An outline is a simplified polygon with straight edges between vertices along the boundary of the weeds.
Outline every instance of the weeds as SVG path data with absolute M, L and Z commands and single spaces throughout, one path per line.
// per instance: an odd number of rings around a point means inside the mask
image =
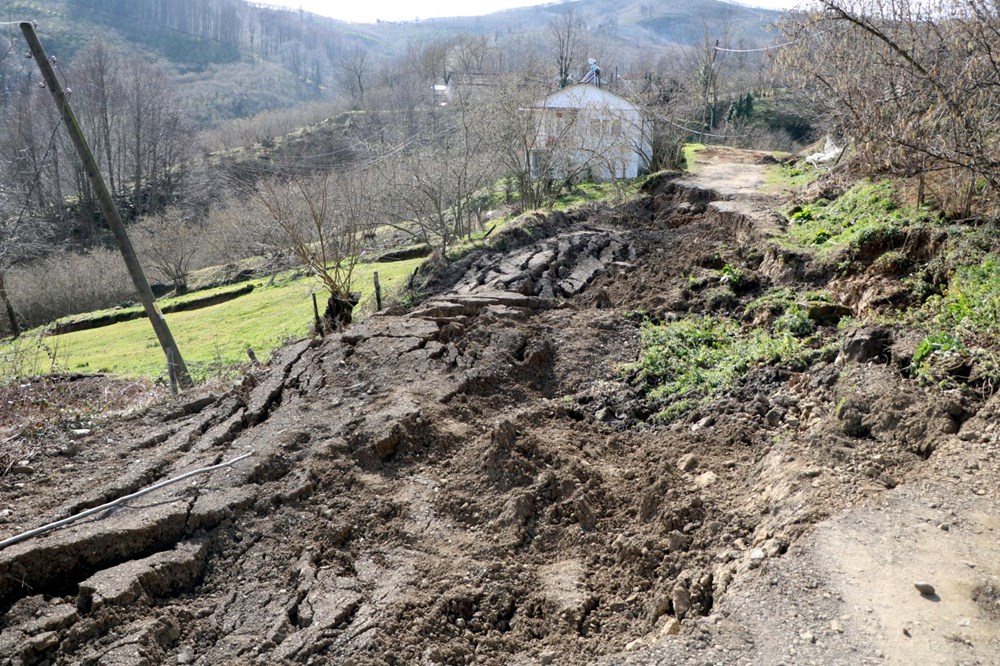
M 4 386 L 22 377 L 33 376 L 45 373 L 52 373 L 67 365 L 67 354 L 58 342 L 44 337 L 44 331 L 39 331 L 37 335 L 24 336 L 0 345 L 0 386 Z
M 875 183 L 864 180 L 833 201 L 822 199 L 812 203 L 798 206 L 788 216 L 793 223 L 789 229 L 788 239 L 791 244 L 801 247 L 819 246 L 824 249 L 846 247 L 851 254 L 863 258 L 872 253 L 878 254 L 897 246 L 903 239 L 903 227 L 930 222 L 935 218 L 927 208 L 903 207 L 896 202 L 892 183 L 885 181 Z
M 795 301 L 797 294 L 793 289 L 785 287 L 770 290 L 762 296 L 752 301 L 746 307 L 744 312 L 748 315 L 753 315 L 762 311 L 767 311 L 776 315 L 784 312 L 785 309 Z
M 830 295 L 824 292 L 806 292 L 801 294 L 790 288 L 778 288 L 770 291 L 747 305 L 744 313 L 749 316 L 755 316 L 764 311 L 774 317 L 773 330 L 776 335 L 789 335 L 799 338 L 805 338 L 816 331 L 816 323 L 809 315 L 808 303 L 823 303 L 832 302 Z
M 932 311 L 937 310 L 936 322 L 939 327 L 976 334 L 985 334 L 994 335 L 1000 332 L 1000 256 L 988 253 L 978 264 L 962 266 L 956 269 L 947 289 L 941 297 L 931 298 L 927 305 Z
M 642 181 L 638 180 L 612 180 L 614 181 L 601 183 L 593 182 L 582 182 L 576 185 L 569 191 L 556 197 L 553 201 L 551 207 L 555 210 L 566 210 L 592 203 L 603 201 L 611 201 L 618 203 L 625 201 L 628 197 L 636 194 Z
M 1000 331 L 1000 257 L 991 253 L 982 257 L 979 263 L 959 266 L 954 272 L 942 294 L 930 296 L 921 308 L 911 313 L 911 318 L 931 321 L 931 331 L 918 346 L 913 356 L 911 367 L 914 376 L 927 383 L 947 386 L 967 384 L 989 396 L 1000 382 L 1000 362 L 995 351 L 997 335 Z
M 808 184 L 815 180 L 818 176 L 820 172 L 803 161 L 793 163 L 783 164 L 779 168 L 782 179 L 792 188 L 798 188 Z
M 774 325 L 774 332 L 791 335 L 798 338 L 805 337 L 812 334 L 816 328 L 816 323 L 808 315 L 808 310 L 795 303 L 793 303 L 786 308 L 784 313 L 775 320 Z
M 775 362 L 793 364 L 801 363 L 804 349 L 801 342 L 789 334 L 774 336 L 758 327 L 745 332 L 738 323 L 730 319 L 711 317 L 693 317 L 660 325 L 646 324 L 642 332 L 643 351 L 638 361 L 620 368 L 634 385 L 642 387 L 648 399 L 665 403 L 659 418 L 670 420 L 729 386 L 755 366 Z

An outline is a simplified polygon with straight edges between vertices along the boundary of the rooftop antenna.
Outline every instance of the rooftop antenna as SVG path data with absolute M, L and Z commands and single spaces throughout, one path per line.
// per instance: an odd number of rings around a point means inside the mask
M 588 62 L 590 66 L 589 70 L 579 82 L 580 83 L 592 83 L 596 81 L 596 85 L 600 88 L 600 79 L 601 69 L 594 58 L 588 58 Z

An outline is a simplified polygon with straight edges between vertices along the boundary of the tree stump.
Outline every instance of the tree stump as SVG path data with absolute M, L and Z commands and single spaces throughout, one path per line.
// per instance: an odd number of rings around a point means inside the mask
M 360 299 L 360 292 L 351 292 L 346 298 L 342 296 L 332 296 L 328 299 L 327 306 L 324 315 L 324 323 L 332 330 L 344 328 L 352 322 L 352 313 L 353 309 L 358 303 Z

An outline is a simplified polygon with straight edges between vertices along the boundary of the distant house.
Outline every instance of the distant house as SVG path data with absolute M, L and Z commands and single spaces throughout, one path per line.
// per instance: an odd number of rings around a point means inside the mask
M 620 178 L 635 178 L 648 165 L 651 154 L 651 126 L 637 107 L 621 97 L 593 85 L 580 83 L 553 92 L 527 109 L 537 118 L 532 127 L 533 135 L 526 137 L 532 177 L 613 179 Z

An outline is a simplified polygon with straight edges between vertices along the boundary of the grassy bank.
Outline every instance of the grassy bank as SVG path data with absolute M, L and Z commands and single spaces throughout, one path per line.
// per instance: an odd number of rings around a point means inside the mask
M 308 335 L 313 319 L 311 294 L 315 292 L 322 306 L 325 299 L 318 281 L 287 272 L 271 280 L 252 280 L 253 292 L 227 302 L 205 308 L 164 315 L 196 381 L 227 374 L 231 368 L 248 360 L 246 350 L 251 347 L 260 359 L 265 359 L 275 349 L 287 341 Z M 42 337 L 44 331 L 39 330 L 26 334 L 21 341 L 0 346 L 0 381 L 6 376 L 54 372 L 101 372 L 123 377 L 164 379 L 166 375 L 164 358 L 148 320 L 144 318 L 85 331 Z M 362 293 L 362 299 L 355 311 L 357 316 L 364 317 L 374 311 L 373 272 L 378 271 L 384 295 L 401 288 L 422 259 L 376 264 L 359 264 L 355 271 L 353 289 Z

